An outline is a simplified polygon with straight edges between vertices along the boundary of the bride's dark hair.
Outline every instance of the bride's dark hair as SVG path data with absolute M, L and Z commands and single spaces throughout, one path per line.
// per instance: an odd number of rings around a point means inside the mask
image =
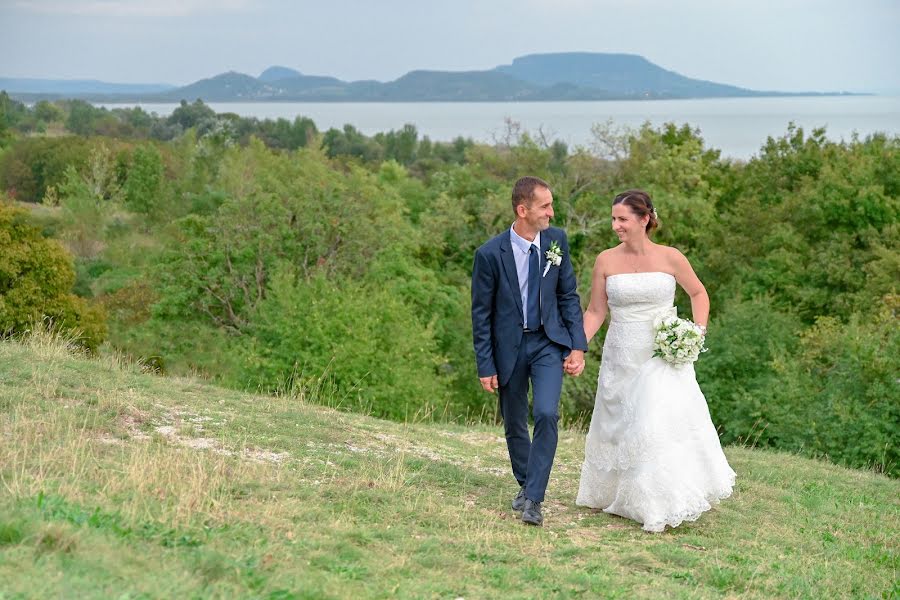
M 623 204 L 628 207 L 636 215 L 640 218 L 646 216 L 650 217 L 645 229 L 647 234 L 650 235 L 652 231 L 658 227 L 660 223 L 651 199 L 648 193 L 639 189 L 633 189 L 622 192 L 613 199 L 612 205 Z

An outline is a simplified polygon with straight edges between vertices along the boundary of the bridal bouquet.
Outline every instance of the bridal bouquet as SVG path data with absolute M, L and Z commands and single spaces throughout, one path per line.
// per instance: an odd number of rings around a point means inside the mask
M 653 356 L 658 357 L 673 365 L 682 365 L 695 362 L 701 353 L 707 351 L 704 342 L 704 332 L 702 328 L 691 321 L 672 316 L 655 320 L 654 324 L 656 328 L 656 334 L 653 347 L 654 351 Z

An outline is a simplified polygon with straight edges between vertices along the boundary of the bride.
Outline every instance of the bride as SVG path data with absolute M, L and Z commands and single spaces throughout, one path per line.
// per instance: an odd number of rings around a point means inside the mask
M 649 235 L 659 223 L 649 195 L 641 190 L 628 190 L 615 197 L 612 208 L 612 227 L 622 243 L 598 255 L 593 272 L 590 304 L 584 316 L 584 327 L 588 342 L 597 333 L 609 309 L 610 323 L 604 344 L 594 410 L 587 437 L 577 505 L 596 508 L 640 522 L 644 530 L 658 532 L 695 519 L 731 493 L 736 478 L 723 453 L 704 398 L 695 378 L 693 364 L 674 366 L 652 356 L 655 318 L 675 315 L 673 301 L 677 282 L 690 295 L 693 320 L 705 331 L 709 310 L 709 297 L 686 258 L 676 249 L 651 242 Z

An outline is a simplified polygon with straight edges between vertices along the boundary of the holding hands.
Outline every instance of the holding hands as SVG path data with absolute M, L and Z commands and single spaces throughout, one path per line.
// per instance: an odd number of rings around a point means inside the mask
M 581 350 L 573 349 L 569 355 L 564 361 L 563 366 L 564 372 L 571 376 L 576 377 L 581 374 L 585 367 L 584 352 Z
M 584 352 L 580 350 L 572 350 L 563 363 L 563 371 L 567 374 L 573 377 L 578 377 L 584 369 Z M 478 379 L 484 391 L 492 393 L 496 392 L 500 385 L 495 374 L 487 377 L 479 377 Z
M 563 369 L 565 373 L 573 377 L 577 377 L 583 372 L 585 365 L 584 352 L 580 350 L 572 350 L 568 357 L 563 361 Z M 495 393 L 499 389 L 499 384 L 497 374 L 479 378 L 480 384 L 484 390 L 491 393 Z

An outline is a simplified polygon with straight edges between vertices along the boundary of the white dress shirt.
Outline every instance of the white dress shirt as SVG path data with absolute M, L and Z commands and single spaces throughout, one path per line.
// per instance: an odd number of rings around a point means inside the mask
M 540 232 L 537 233 L 533 241 L 529 241 L 523 238 L 516 233 L 513 227 L 510 227 L 510 236 L 513 255 L 515 262 L 522 303 L 523 313 L 523 321 L 525 329 L 537 329 L 541 324 L 529 324 L 527 321 L 527 312 L 529 291 L 528 287 L 529 263 L 529 251 L 531 246 L 535 246 L 535 250 L 538 256 L 538 265 L 540 265 Z M 541 293 L 538 289 L 537 294 Z

